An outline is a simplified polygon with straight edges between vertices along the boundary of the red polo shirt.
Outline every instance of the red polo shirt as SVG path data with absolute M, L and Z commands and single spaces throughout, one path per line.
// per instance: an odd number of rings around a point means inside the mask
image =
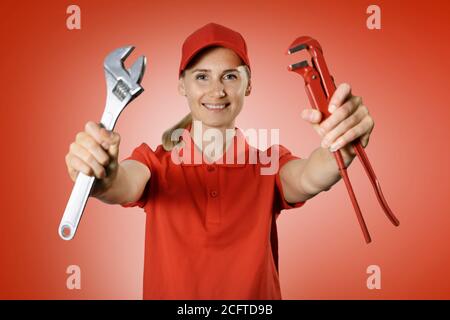
M 127 207 L 137 206 L 144 208 L 147 217 L 146 222 L 143 295 L 143 299 L 281 299 L 278 271 L 278 245 L 276 220 L 281 210 L 299 207 L 305 203 L 288 204 L 284 198 L 278 169 L 271 175 L 261 174 L 261 168 L 270 166 L 261 163 L 258 150 L 249 145 L 240 129 L 236 129 L 233 143 L 224 154 L 221 160 L 227 159 L 227 153 L 233 153 L 234 163 L 219 160 L 212 164 L 194 162 L 196 156 L 202 157 L 202 153 L 194 144 L 189 134 L 185 134 L 183 139 L 193 152 L 187 153 L 183 148 L 174 159 L 190 159 L 180 163 L 172 160 L 171 154 L 160 145 L 153 151 L 145 142 L 137 147 L 127 159 L 139 161 L 150 169 L 151 177 L 141 198 L 136 202 L 121 205 Z M 284 147 L 279 144 L 279 169 L 288 161 L 299 158 L 294 156 Z M 273 152 L 277 146 L 272 146 L 268 151 Z M 241 141 L 246 148 L 239 148 Z M 257 161 L 251 156 L 256 154 Z

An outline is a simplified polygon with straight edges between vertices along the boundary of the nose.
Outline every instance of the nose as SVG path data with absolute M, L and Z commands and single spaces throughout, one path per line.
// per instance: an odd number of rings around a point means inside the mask
M 215 81 L 211 88 L 210 95 L 213 97 L 223 97 L 226 95 L 225 91 L 225 87 L 223 83 L 220 81 Z

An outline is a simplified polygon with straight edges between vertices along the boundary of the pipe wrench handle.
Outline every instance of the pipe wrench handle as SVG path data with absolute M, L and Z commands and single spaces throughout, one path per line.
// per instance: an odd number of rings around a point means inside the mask
M 80 171 L 77 177 L 68 202 L 63 215 L 59 228 L 59 233 L 60 237 L 64 240 L 71 240 L 74 236 L 85 207 L 93 185 L 95 179 L 96 178 L 92 176 L 88 176 L 81 172 Z

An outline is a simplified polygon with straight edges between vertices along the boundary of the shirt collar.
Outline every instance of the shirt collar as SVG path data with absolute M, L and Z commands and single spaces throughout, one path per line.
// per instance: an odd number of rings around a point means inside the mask
M 179 149 L 176 153 L 177 153 L 182 166 L 216 165 L 226 167 L 244 167 L 249 161 L 249 149 L 250 147 L 241 130 L 237 127 L 235 127 L 235 134 L 228 146 L 226 150 L 220 158 L 210 164 L 207 160 L 203 159 L 203 153 L 194 142 L 190 134 L 192 122 L 184 131 L 181 137 L 181 142 L 177 145 Z

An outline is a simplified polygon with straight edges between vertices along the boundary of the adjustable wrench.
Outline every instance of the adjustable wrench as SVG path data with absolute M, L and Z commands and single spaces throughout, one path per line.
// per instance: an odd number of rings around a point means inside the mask
M 140 56 L 128 70 L 124 67 L 123 62 L 133 50 L 134 46 L 126 46 L 115 50 L 108 55 L 104 61 L 104 67 L 107 86 L 107 92 L 106 105 L 100 123 L 106 130 L 111 131 L 114 129 L 117 120 L 124 108 L 144 90 L 140 85 L 146 66 L 146 56 Z M 95 180 L 94 176 L 88 176 L 81 172 L 79 172 L 59 226 L 58 231 L 61 238 L 65 240 L 71 240 L 74 236 Z
M 323 55 L 323 51 L 317 40 L 307 36 L 303 36 L 296 39 L 289 47 L 287 54 L 291 54 L 303 50 L 307 50 L 311 57 L 311 67 L 306 60 L 290 65 L 287 70 L 295 72 L 303 77 L 305 84 L 305 89 L 312 107 L 320 111 L 323 116 L 323 121 L 331 115 L 328 110 L 329 101 L 336 89 L 333 77 L 330 74 Z M 399 222 L 389 207 L 382 193 L 380 184 L 377 179 L 367 156 L 361 144 L 359 138 L 351 143 L 366 172 L 371 182 L 379 202 L 386 215 L 393 225 L 398 226 Z M 333 152 L 339 168 L 340 173 L 345 183 L 365 239 L 366 243 L 371 243 L 371 238 L 352 188 L 344 163 L 340 150 Z

